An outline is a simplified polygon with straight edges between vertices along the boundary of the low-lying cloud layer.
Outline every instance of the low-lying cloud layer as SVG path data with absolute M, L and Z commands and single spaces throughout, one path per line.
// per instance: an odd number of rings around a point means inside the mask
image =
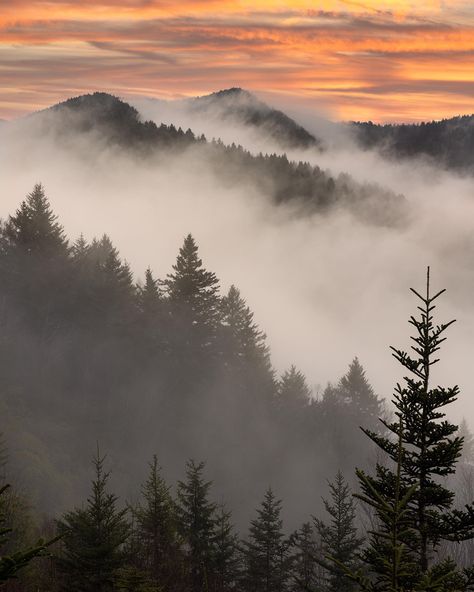
M 220 277 L 224 289 L 234 282 L 242 291 L 262 328 L 267 332 L 275 365 L 280 372 L 293 362 L 305 372 L 315 391 L 343 374 L 349 361 L 358 354 L 379 394 L 389 397 L 394 381 L 401 379 L 401 372 L 390 356 L 388 345 L 409 346 L 407 319 L 417 304 L 407 289 L 412 286 L 422 291 L 426 266 L 431 264 L 434 287 L 450 289 L 440 302 L 440 320 L 459 319 L 451 330 L 436 377 L 448 383 L 459 382 L 463 392 L 456 414 L 472 416 L 474 408 L 469 396 L 473 386 L 470 358 L 474 332 L 474 315 L 472 307 L 474 238 L 472 232 L 474 179 L 464 179 L 436 170 L 421 162 L 386 163 L 374 153 L 358 151 L 348 140 L 322 155 L 316 151 L 292 154 L 336 171 L 347 171 L 360 181 L 376 181 L 406 196 L 411 208 L 411 217 L 404 228 L 369 227 L 342 210 L 328 215 L 296 216 L 289 206 L 274 207 L 266 196 L 253 189 L 223 186 L 206 166 L 196 148 L 158 166 L 102 146 L 99 138 L 87 135 L 64 151 L 49 137 L 36 137 L 31 123 L 26 119 L 20 127 L 0 127 L 0 189 L 2 196 L 1 217 L 13 211 L 36 182 L 41 181 L 69 236 L 75 238 L 83 231 L 87 239 L 107 232 L 140 278 L 148 265 L 162 278 L 169 272 L 184 236 L 191 231 L 196 237 L 205 265 Z M 254 133 L 234 126 L 226 131 L 251 150 L 260 149 Z M 218 123 L 202 118 L 197 127 L 217 135 Z M 188 117 L 187 111 L 168 108 L 169 117 Z

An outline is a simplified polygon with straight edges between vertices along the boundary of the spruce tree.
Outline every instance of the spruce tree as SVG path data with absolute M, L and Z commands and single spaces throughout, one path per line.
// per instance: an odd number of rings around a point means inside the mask
M 57 564 L 64 577 L 63 590 L 70 592 L 108 592 L 113 590 L 115 572 L 122 566 L 124 558 L 123 547 L 129 537 L 130 531 L 126 516 L 127 510 L 118 510 L 117 505 L 117 497 L 108 491 L 109 473 L 104 471 L 104 459 L 98 452 L 93 462 L 95 469 L 95 478 L 92 483 L 92 492 L 84 509 L 80 508 L 67 512 L 58 523 L 58 531 L 63 539 L 63 549 Z
M 243 577 L 243 587 L 246 592 L 281 592 L 286 589 L 289 573 L 289 563 L 288 545 L 283 532 L 283 523 L 281 517 L 281 501 L 277 500 L 270 487 L 266 492 L 261 506 L 257 511 L 257 518 L 251 521 L 248 540 L 244 544 L 245 567 Z
M 355 415 L 355 422 L 360 426 L 362 421 L 364 426 L 376 425 L 383 411 L 381 399 L 378 398 L 366 377 L 365 372 L 357 357 L 355 357 L 351 363 L 347 372 L 340 380 L 337 386 L 338 394 L 349 406 L 353 415 Z
M 314 531 L 312 526 L 309 522 L 305 522 L 291 537 L 291 576 L 294 582 L 294 588 L 295 592 L 306 592 L 315 591 L 321 588 L 324 584 L 320 565 L 317 560 L 321 553 L 320 546 L 316 540 Z
M 191 459 L 186 465 L 186 481 L 178 481 L 177 496 L 177 520 L 179 532 L 186 544 L 186 549 L 187 558 L 190 569 L 190 584 L 192 592 L 200 592 L 207 589 L 212 578 L 213 566 L 213 547 L 215 534 L 216 514 L 216 505 L 208 499 L 212 482 L 204 480 L 203 474 L 205 466 L 203 462 L 197 463 Z
M 180 248 L 176 263 L 173 267 L 174 272 L 168 275 L 166 282 L 170 303 L 170 309 L 182 332 L 188 346 L 192 347 L 195 353 L 208 350 L 215 340 L 219 317 L 219 309 L 218 280 L 214 273 L 204 269 L 202 262 L 198 254 L 198 246 L 190 233 L 185 239 L 182 247 Z
M 356 559 L 357 553 L 362 543 L 362 538 L 358 537 L 356 525 L 356 508 L 350 489 L 340 470 L 336 475 L 334 482 L 329 483 L 331 501 L 323 499 L 324 506 L 330 517 L 330 522 L 326 523 L 320 519 L 314 517 L 314 525 L 321 538 L 323 559 L 322 564 L 328 571 L 328 584 L 327 588 L 329 592 L 348 592 L 354 588 L 353 582 L 347 578 L 345 570 L 340 565 L 344 565 L 348 570 L 354 570 L 356 566 Z
M 216 592 L 229 592 L 236 587 L 240 571 L 239 542 L 233 526 L 231 522 L 231 513 L 225 510 L 224 506 L 220 506 L 216 512 L 215 525 L 215 531 L 213 543 L 213 576 L 212 589 Z
M 139 563 L 149 575 L 149 579 L 153 584 L 166 587 L 173 577 L 173 568 L 177 551 L 176 530 L 176 523 L 173 500 L 170 493 L 170 489 L 163 479 L 156 455 L 154 455 L 151 463 L 148 477 L 142 488 L 142 499 L 138 505 L 133 511 L 136 521 L 136 533 L 138 540 Z
M 461 454 L 463 442 L 457 431 L 457 426 L 445 419 L 444 408 L 455 401 L 459 393 L 458 387 L 432 387 L 430 379 L 431 367 L 438 362 L 436 355 L 445 339 L 444 332 L 454 321 L 438 325 L 434 323 L 433 311 L 436 307 L 434 303 L 445 290 L 432 294 L 430 287 L 430 277 L 428 268 L 425 296 L 411 289 L 420 302 L 418 317 L 412 316 L 409 322 L 415 330 L 411 354 L 392 347 L 394 357 L 403 367 L 407 373 L 402 384 L 396 385 L 393 401 L 396 411 L 397 420 L 392 422 L 381 420 L 388 432 L 397 436 L 399 423 L 403 426 L 401 437 L 403 452 L 401 464 L 401 491 L 405 492 L 416 485 L 416 491 L 408 507 L 410 521 L 412 528 L 405 542 L 415 553 L 421 578 L 431 569 L 437 570 L 435 554 L 441 540 L 464 540 L 474 537 L 474 506 L 470 505 L 463 510 L 453 510 L 454 494 L 440 480 L 454 473 L 457 461 Z M 392 438 L 367 430 L 363 431 L 397 464 L 398 447 Z M 387 484 L 394 479 L 387 470 L 382 478 Z
M 57 222 L 57 217 L 53 212 L 41 184 L 36 184 L 31 192 L 21 204 L 15 214 L 9 218 L 5 228 L 5 234 L 12 248 L 21 249 L 24 254 L 41 256 L 47 258 L 62 256 L 68 256 L 68 244 L 62 226 Z
M 304 374 L 293 365 L 282 376 L 278 386 L 278 399 L 281 409 L 285 411 L 297 411 L 303 409 L 310 404 L 310 400 L 311 392 L 307 384 Z
M 159 313 L 162 302 L 162 298 L 158 281 L 154 279 L 151 269 L 147 268 L 145 275 L 145 282 L 143 286 L 139 286 L 138 291 L 138 304 L 140 312 L 149 320 L 156 316 Z

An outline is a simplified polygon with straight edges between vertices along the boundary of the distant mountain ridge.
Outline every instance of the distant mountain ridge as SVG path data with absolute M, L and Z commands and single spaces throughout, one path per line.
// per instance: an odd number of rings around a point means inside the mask
M 138 111 L 126 102 L 106 93 L 95 93 L 72 98 L 29 117 L 40 125 L 39 135 L 50 134 L 55 142 L 64 142 L 64 148 L 83 150 L 90 158 L 96 145 L 112 148 L 116 147 L 137 154 L 142 160 L 149 159 L 150 166 L 161 166 L 170 155 L 178 159 L 188 150 L 194 150 L 193 157 L 211 170 L 222 183 L 230 188 L 236 185 L 254 187 L 262 194 L 270 197 L 275 204 L 290 204 L 295 212 L 324 214 L 335 209 L 345 209 L 368 223 L 390 226 L 400 223 L 406 216 L 406 200 L 401 196 L 376 184 L 357 182 L 347 174 L 333 175 L 328 171 L 304 162 L 292 162 L 284 154 L 254 155 L 240 146 L 226 145 L 220 140 L 207 141 L 203 135 L 198 137 L 189 129 L 185 131 L 172 125 L 158 125 L 151 121 L 143 121 Z M 81 136 L 82 142 L 75 142 Z
M 297 148 L 301 149 L 316 148 L 321 148 L 322 142 L 283 112 L 267 105 L 250 92 L 238 87 L 234 87 L 229 89 L 221 90 L 208 95 L 198 97 L 187 100 L 192 110 L 199 112 L 205 110 L 210 110 L 224 119 L 234 121 L 257 129 L 275 141 L 284 148 L 288 149 Z
M 380 125 L 369 122 L 351 122 L 349 126 L 359 146 L 365 149 L 378 149 L 385 157 L 394 158 L 424 157 L 435 163 L 449 169 L 466 173 L 474 174 L 474 115 L 464 115 L 438 121 L 424 122 L 417 124 L 384 124 Z

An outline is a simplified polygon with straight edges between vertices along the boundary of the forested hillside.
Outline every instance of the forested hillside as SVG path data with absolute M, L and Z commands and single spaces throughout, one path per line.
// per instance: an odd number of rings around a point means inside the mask
M 157 125 L 150 121 L 142 121 L 135 108 L 113 96 L 103 93 L 95 93 L 74 98 L 23 120 L 21 130 L 30 134 L 35 138 L 52 138 L 55 145 L 63 146 L 66 151 L 79 150 L 85 154 L 94 153 L 97 146 L 125 150 L 136 157 L 149 160 L 154 167 L 165 167 L 168 158 L 191 153 L 197 162 L 210 169 L 222 183 L 229 187 L 237 186 L 253 188 L 277 204 L 289 205 L 304 216 L 316 212 L 322 214 L 339 209 L 370 223 L 390 226 L 401 224 L 407 217 L 407 205 L 404 197 L 373 183 L 359 183 L 346 174 L 333 175 L 329 172 L 306 162 L 291 162 L 286 155 L 268 154 L 255 155 L 235 144 L 225 146 L 220 140 L 206 141 L 205 136 L 196 137 L 190 129 L 185 131 L 172 125 Z
M 439 121 L 423 122 L 419 124 L 377 125 L 370 122 L 355 122 L 351 124 L 354 135 L 360 146 L 364 148 L 375 148 L 379 150 L 386 156 L 394 158 L 408 158 L 416 156 L 422 157 L 449 169 L 470 174 L 474 173 L 474 115 L 465 115 Z
M 222 294 L 217 277 L 202 263 L 194 237 L 186 236 L 171 273 L 158 279 L 149 268 L 139 285 L 107 235 L 88 243 L 81 237 L 70 243 L 52 211 L 43 189 L 39 184 L 2 227 L 0 260 L 1 312 L 2 339 L 0 357 L 6 437 L 23 479 L 34 486 L 39 507 L 49 510 L 61 508 L 81 493 L 90 458 L 98 439 L 116 466 L 119 492 L 131 495 L 130 476 L 139 479 L 144 470 L 144 459 L 156 452 L 172 479 L 176 479 L 186 458 L 207 459 L 221 496 L 233 504 L 238 522 L 247 517 L 249 509 L 270 483 L 287 496 L 287 517 L 295 520 L 313 501 L 321 480 L 335 467 L 345 470 L 366 462 L 371 450 L 357 427 L 361 424 L 374 427 L 381 412 L 381 401 L 372 390 L 358 361 L 354 360 L 339 384 L 330 386 L 315 400 L 303 375 L 292 365 L 281 377 L 275 375 L 265 338 L 237 286 Z M 304 491 L 294 500 L 295 485 L 305 484 Z M 341 361 L 341 375 L 350 360 Z

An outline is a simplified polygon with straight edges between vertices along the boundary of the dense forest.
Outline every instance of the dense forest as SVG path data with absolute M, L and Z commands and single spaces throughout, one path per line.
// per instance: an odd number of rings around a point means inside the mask
M 472 590 L 474 510 L 469 497 L 472 486 L 473 441 L 466 424 L 460 430 L 444 418 L 443 409 L 457 398 L 458 388 L 431 387 L 429 371 L 450 324 L 433 322 L 434 303 L 441 293 L 417 293 L 420 314 L 410 320 L 415 332 L 413 355 L 394 348 L 393 353 L 409 377 L 395 388 L 392 413 L 374 392 L 357 357 L 340 380 L 315 397 L 301 372 L 292 365 L 281 377 L 275 374 L 264 335 L 236 286 L 221 294 L 218 277 L 203 265 L 194 236 L 186 235 L 171 272 L 159 279 L 149 268 L 139 283 L 107 235 L 87 242 L 82 236 L 70 243 L 53 211 L 42 186 L 38 184 L 0 228 L 0 361 L 2 426 L 0 508 L 0 580 L 9 591 L 228 591 L 258 592 L 384 590 Z
M 359 145 L 365 149 L 375 148 L 379 150 L 386 156 L 397 158 L 423 157 L 434 163 L 455 171 L 474 174 L 474 115 L 465 115 L 453 118 L 415 124 L 390 124 L 378 125 L 371 122 L 352 122 L 350 126 Z

